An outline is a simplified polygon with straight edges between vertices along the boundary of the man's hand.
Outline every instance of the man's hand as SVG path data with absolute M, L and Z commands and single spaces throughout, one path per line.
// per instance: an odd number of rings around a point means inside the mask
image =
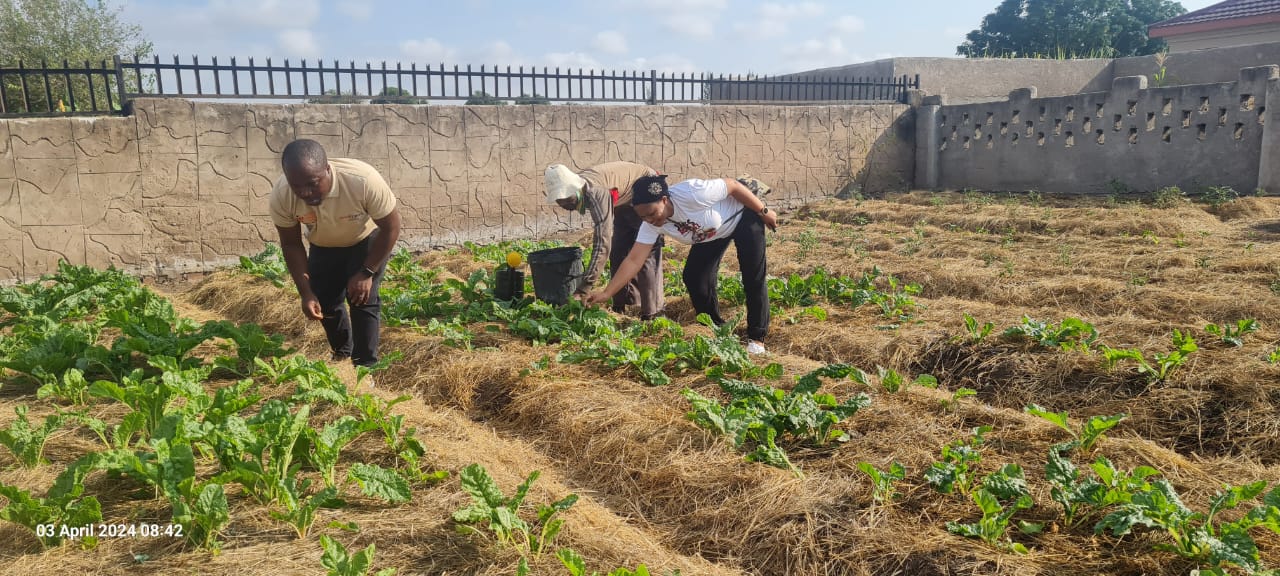
M 323 317 L 323 312 L 317 298 L 313 295 L 304 295 L 302 298 L 302 309 L 305 316 L 310 319 L 317 320 L 321 320 Z
M 599 304 L 603 304 L 609 301 L 611 297 L 602 292 L 593 292 L 586 295 L 583 299 L 584 304 L 591 306 Z
M 768 212 L 760 216 L 762 221 L 770 230 L 775 231 L 777 230 L 778 222 L 776 211 L 770 210 Z
M 347 294 L 350 304 L 356 306 L 363 306 L 368 302 L 372 288 L 372 277 L 367 276 L 364 272 L 359 272 L 349 279 L 347 287 Z

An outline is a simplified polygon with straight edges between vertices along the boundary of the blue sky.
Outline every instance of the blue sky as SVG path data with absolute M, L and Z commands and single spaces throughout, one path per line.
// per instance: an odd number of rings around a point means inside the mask
M 512 65 L 729 74 L 778 74 L 899 56 L 954 56 L 955 47 L 1001 0 L 919 0 L 896 3 L 882 0 L 775 1 L 743 0 L 422 0 L 415 2 L 383 0 L 134 0 L 123 2 L 125 18 L 142 26 L 162 57 L 173 55 L 315 58 L 381 62 Z M 1216 0 L 1183 0 L 1182 5 L 1191 11 L 1214 4 Z

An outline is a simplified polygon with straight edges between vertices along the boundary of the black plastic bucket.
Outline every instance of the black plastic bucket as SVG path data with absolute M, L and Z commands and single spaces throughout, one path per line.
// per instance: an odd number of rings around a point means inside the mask
M 509 301 L 521 299 L 524 295 L 524 275 L 523 271 L 504 266 L 497 270 L 495 277 L 494 294 L 495 300 L 502 301 Z
M 529 265 L 536 297 L 540 300 L 556 305 L 566 304 L 582 282 L 584 270 L 582 259 L 582 247 L 570 246 L 536 251 L 529 253 L 527 259 Z

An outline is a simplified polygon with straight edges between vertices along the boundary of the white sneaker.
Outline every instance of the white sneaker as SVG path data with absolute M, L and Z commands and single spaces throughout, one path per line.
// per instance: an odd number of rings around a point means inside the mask
M 749 340 L 746 346 L 746 350 L 748 354 L 758 355 L 759 354 L 766 354 L 767 352 L 766 348 L 761 342 L 753 340 Z

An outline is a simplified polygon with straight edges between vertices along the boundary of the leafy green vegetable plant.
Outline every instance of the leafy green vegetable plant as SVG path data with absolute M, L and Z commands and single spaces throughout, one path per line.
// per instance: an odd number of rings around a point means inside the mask
M 486 528 L 501 543 L 514 546 L 523 553 L 532 554 L 535 558 L 549 547 L 563 526 L 563 520 L 555 516 L 570 508 L 578 499 L 577 494 L 571 494 L 549 505 L 538 505 L 536 511 L 536 521 L 531 524 L 520 517 L 520 509 L 531 485 L 539 476 L 539 471 L 532 471 L 511 497 L 506 497 L 484 468 L 478 464 L 471 464 L 462 470 L 460 475 L 462 488 L 472 497 L 472 504 L 452 514 L 459 532 L 463 534 L 483 534 L 481 528 Z
M 326 535 L 320 535 L 320 541 L 323 551 L 321 563 L 327 570 L 327 576 L 367 576 L 372 566 L 376 548 L 372 543 L 367 547 L 352 554 L 341 543 Z M 376 576 L 394 576 L 397 571 L 394 567 L 377 571 Z
M 1236 321 L 1235 325 L 1219 325 L 1211 323 L 1205 326 L 1206 332 L 1219 338 L 1221 342 L 1237 347 L 1243 346 L 1243 339 L 1245 335 L 1257 331 L 1259 327 L 1256 319 L 1241 319 Z
M 577 552 L 569 548 L 562 548 L 557 551 L 556 556 L 569 572 L 570 576 L 601 576 L 599 572 L 588 572 L 585 561 Z M 650 576 L 650 572 L 644 564 L 640 564 L 633 570 L 623 567 L 617 568 L 609 572 L 605 576 Z
M 839 403 L 833 395 L 817 393 L 821 383 L 820 377 L 843 378 L 862 371 L 847 364 L 832 364 L 815 370 L 799 378 L 795 387 L 789 392 L 729 378 L 715 377 L 722 390 L 732 398 L 727 405 L 705 397 L 690 389 L 681 392 L 693 405 L 688 417 L 700 426 L 731 437 L 736 447 L 750 446 L 753 450 L 745 456 L 748 461 L 755 461 L 790 470 L 798 476 L 804 476 L 790 461 L 783 449 L 777 445 L 777 440 L 786 434 L 821 446 L 833 441 L 842 442 L 848 440 L 848 434 L 834 427 L 871 403 L 867 394 L 859 394 Z
M 981 460 L 980 449 L 984 439 L 984 435 L 993 429 L 989 426 L 975 427 L 970 438 L 953 442 L 943 446 L 941 456 L 942 460 L 932 463 L 924 475 L 926 481 L 937 490 L 946 494 L 957 493 L 963 495 L 970 493 L 976 466 Z
M 980 343 L 988 337 L 994 328 L 993 322 L 986 322 L 980 325 L 970 314 L 964 312 L 963 318 L 967 333 L 967 339 L 969 343 L 976 344 Z
M 285 279 L 290 277 L 279 246 L 273 243 L 267 243 L 263 250 L 254 256 L 239 256 L 239 269 L 243 272 L 266 279 L 277 287 L 285 287 Z
M 1139 525 L 1163 531 L 1172 540 L 1171 544 L 1156 544 L 1157 548 L 1209 566 L 1211 570 L 1222 575 L 1225 566 L 1237 566 L 1252 574 L 1265 571 L 1256 542 L 1249 534 L 1250 528 L 1262 526 L 1280 535 L 1280 486 L 1265 495 L 1261 504 L 1236 521 L 1214 522 L 1218 512 L 1238 507 L 1242 502 L 1256 498 L 1265 491 L 1268 482 L 1260 481 L 1240 486 L 1226 486 L 1212 498 L 1207 513 L 1194 512 L 1184 504 L 1174 488 L 1167 480 L 1157 479 L 1145 489 L 1134 493 L 1130 501 L 1120 505 L 1097 524 L 1095 532 L 1111 531 L 1115 536 L 1123 536 Z
M 1105 364 L 1108 368 L 1112 367 L 1121 360 L 1132 360 L 1138 363 L 1138 372 L 1147 376 L 1149 383 L 1165 381 L 1174 370 L 1186 362 L 1190 354 L 1198 350 L 1195 340 L 1189 333 L 1183 333 L 1175 329 L 1172 334 L 1173 350 L 1165 353 L 1158 353 L 1154 355 L 1154 363 L 1148 361 L 1141 351 L 1137 349 L 1115 349 L 1104 345 L 1100 347 L 1105 359 Z
M 1124 413 L 1120 414 L 1107 416 L 1094 416 L 1088 419 L 1078 432 L 1070 426 L 1067 411 L 1052 412 L 1035 404 L 1030 404 L 1025 407 L 1025 412 L 1039 417 L 1061 428 L 1073 436 L 1075 440 L 1069 447 L 1078 447 L 1085 452 L 1092 452 L 1094 446 L 1102 438 L 1104 433 L 1115 426 L 1127 417 Z
M 880 504 L 895 499 L 898 495 L 894 487 L 894 482 L 903 480 L 905 476 L 905 468 L 899 462 L 893 461 L 887 470 L 880 470 L 868 462 L 858 462 L 857 467 L 871 478 L 873 488 L 872 497 L 875 503 Z
M 63 414 L 53 414 L 46 416 L 42 424 L 35 428 L 27 418 L 28 406 L 24 404 L 14 407 L 17 419 L 11 423 L 8 429 L 0 429 L 0 444 L 6 447 L 24 468 L 33 468 L 47 461 L 43 459 L 43 450 L 49 436 L 62 427 L 66 419 Z
M 1003 333 L 1004 337 L 1013 339 L 1024 338 L 1034 341 L 1042 346 L 1050 348 L 1058 348 L 1065 351 L 1075 349 L 1082 351 L 1087 351 L 1097 342 L 1098 334 L 1093 325 L 1078 318 L 1066 318 L 1058 325 L 1037 320 L 1023 316 L 1020 324 L 1006 329 Z
M 0 482 L 0 495 L 9 501 L 0 511 L 0 520 L 12 522 L 30 529 L 44 547 L 58 546 L 65 538 L 61 526 L 77 527 L 89 525 L 102 520 L 101 505 L 95 496 L 84 496 L 83 478 L 87 470 L 83 467 L 72 467 L 59 476 L 45 497 L 35 497 L 28 491 Z

